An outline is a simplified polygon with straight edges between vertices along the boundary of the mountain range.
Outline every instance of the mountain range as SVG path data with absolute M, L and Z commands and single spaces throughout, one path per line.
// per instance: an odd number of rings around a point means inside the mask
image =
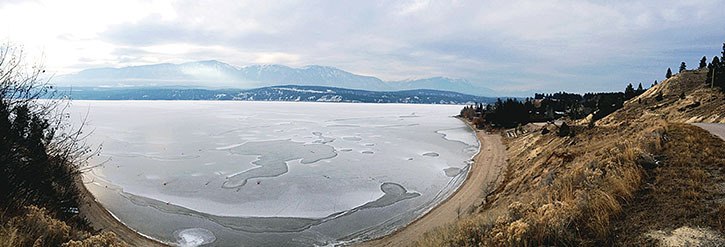
M 317 86 L 284 85 L 251 89 L 217 89 L 146 87 L 87 87 L 59 88 L 59 91 L 76 100 L 230 100 L 253 101 L 292 101 L 370 103 L 407 103 L 430 104 L 470 104 L 475 102 L 484 103 L 494 102 L 496 98 L 469 95 L 455 92 L 423 89 L 384 92 Z
M 247 89 L 282 85 L 321 86 L 375 91 L 394 91 L 420 89 L 426 89 L 450 91 L 481 96 L 492 96 L 497 94 L 492 90 L 487 88 L 474 85 L 467 80 L 441 77 L 399 81 L 384 81 L 375 77 L 354 74 L 343 70 L 332 67 L 313 65 L 298 68 L 294 68 L 282 65 L 252 65 L 237 67 L 214 60 L 175 64 L 167 63 L 117 68 L 97 68 L 83 70 L 77 73 L 58 76 L 52 79 L 57 86 L 66 87 L 187 87 L 210 89 L 222 89 L 226 88 Z

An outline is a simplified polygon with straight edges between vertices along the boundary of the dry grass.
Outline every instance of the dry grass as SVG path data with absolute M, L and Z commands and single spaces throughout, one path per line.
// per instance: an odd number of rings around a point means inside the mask
M 607 241 L 610 231 L 611 219 L 622 211 L 622 203 L 632 199 L 641 184 L 644 172 L 638 162 L 642 156 L 650 156 L 661 151 L 663 128 L 658 124 L 640 128 L 633 127 L 581 129 L 577 136 L 563 138 L 534 132 L 508 142 L 509 165 L 504 182 L 474 218 L 466 219 L 455 225 L 427 235 L 418 244 L 432 246 L 472 246 L 481 244 L 486 246 L 591 245 Z M 485 216 L 496 210 L 505 211 L 504 215 L 494 218 Z
M 4 224 L 0 226 L 0 246 L 4 247 L 28 246 L 127 246 L 124 242 L 117 238 L 115 234 L 106 232 L 101 233 L 97 235 L 92 235 L 87 232 L 78 230 L 71 227 L 64 222 L 52 217 L 46 209 L 33 206 L 26 206 L 24 214 L 13 217 L 7 220 L 3 219 Z
M 112 232 L 102 232 L 102 233 L 86 238 L 81 241 L 76 241 L 72 240 L 62 245 L 65 247 L 94 247 L 98 246 L 113 247 L 125 247 L 129 245 L 118 239 L 117 235 Z
M 697 127 L 683 124 L 673 124 L 667 127 L 667 133 L 669 141 L 662 153 L 663 159 L 662 165 L 647 171 L 646 185 L 639 190 L 636 199 L 624 208 L 624 213 L 617 219 L 613 232 L 619 239 L 613 243 L 622 245 L 637 244 L 635 245 L 651 244 L 651 240 L 643 236 L 647 231 L 671 231 L 682 226 L 711 228 L 723 234 L 725 230 L 723 223 L 725 216 L 725 151 L 725 143 L 720 139 Z
M 423 246 L 550 246 L 652 245 L 654 240 L 642 236 L 649 230 L 671 230 L 686 224 L 711 227 L 722 234 L 725 215 L 724 148 L 721 140 L 696 127 L 672 122 L 704 121 L 713 122 L 725 122 L 725 106 L 723 93 L 706 87 L 699 81 L 704 74 L 697 71 L 679 74 L 637 98 L 626 102 L 624 107 L 590 129 L 578 125 L 576 137 L 557 137 L 553 134 L 543 135 L 536 131 L 506 141 L 509 161 L 502 184 L 486 200 L 475 215 L 449 226 L 427 234 L 416 243 Z M 665 92 L 665 99 L 658 103 L 654 98 L 659 91 Z M 693 101 L 701 102 L 698 106 L 687 108 Z M 685 92 L 687 98 L 679 99 L 680 92 Z
M 624 103 L 624 108 L 599 121 L 598 124 L 603 125 L 618 125 L 630 120 L 642 117 L 642 115 L 651 115 L 671 122 L 682 123 L 702 122 L 715 123 L 725 123 L 725 93 L 721 90 L 716 88 L 714 89 L 705 84 L 706 70 L 696 70 L 678 74 L 654 87 L 648 90 L 643 94 Z M 664 100 L 660 101 L 655 100 L 656 95 L 661 92 L 664 96 Z M 682 92 L 686 95 L 685 99 L 680 99 L 679 96 Z

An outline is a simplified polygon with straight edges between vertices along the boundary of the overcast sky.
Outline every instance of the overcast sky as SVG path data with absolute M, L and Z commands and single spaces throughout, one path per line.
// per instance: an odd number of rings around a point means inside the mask
M 117 67 L 167 62 L 174 63 L 214 59 L 237 66 L 261 63 L 274 63 L 295 67 L 313 64 L 337 67 L 357 74 L 370 75 L 389 80 L 443 76 L 466 79 L 476 84 L 505 92 L 539 90 L 552 92 L 562 90 L 578 92 L 620 90 L 629 82 L 643 82 L 647 85 L 663 78 L 667 67 L 677 68 L 682 60 L 693 68 L 704 54 L 709 58 L 719 53 L 725 40 L 725 0 L 631 1 L 542 1 L 481 1 L 310 1 L 200 1 L 196 0 L 168 1 L 35 1 L 1 0 L 0 5 L 0 36 L 9 42 L 23 45 L 27 53 L 36 58 L 42 55 L 49 71 L 59 74 L 70 73 L 92 67 Z

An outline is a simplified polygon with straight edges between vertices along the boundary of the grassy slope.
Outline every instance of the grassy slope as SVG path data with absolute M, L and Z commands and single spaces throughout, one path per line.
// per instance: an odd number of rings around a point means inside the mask
M 426 235 L 418 244 L 434 246 L 449 245 L 603 245 L 625 245 L 651 243 L 643 234 L 650 230 L 671 230 L 682 225 L 707 226 L 723 233 L 722 222 L 707 219 L 723 219 L 723 162 L 722 142 L 696 127 L 677 123 L 694 121 L 721 122 L 725 120 L 720 114 L 725 112 L 725 94 L 705 87 L 703 70 L 679 74 L 625 104 L 623 108 L 602 120 L 593 128 L 575 127 L 577 135 L 573 137 L 560 137 L 532 132 L 507 141 L 509 164 L 504 181 L 479 209 L 477 214 L 448 227 Z M 661 90 L 664 96 L 662 102 L 654 99 Z M 691 216 L 698 216 L 691 220 L 681 220 Z M 680 93 L 685 93 L 686 99 L 680 99 Z
M 644 119 L 659 118 L 669 122 L 682 123 L 702 122 L 715 123 L 725 123 L 725 94 L 716 89 L 712 89 L 704 83 L 706 76 L 706 70 L 699 70 L 680 73 L 650 89 L 641 95 L 625 103 L 623 108 L 608 116 L 598 122 L 598 126 L 605 126 L 618 125 L 634 119 Z M 655 98 L 661 92 L 663 96 L 663 100 L 658 102 Z M 683 92 L 685 96 L 685 100 L 679 97 Z
M 667 129 L 668 141 L 665 146 L 662 155 L 662 165 L 646 170 L 644 185 L 639 188 L 634 199 L 628 202 L 623 209 L 623 213 L 614 220 L 612 230 L 612 244 L 641 246 L 655 244 L 653 240 L 646 236 L 654 231 L 672 231 L 683 226 L 707 228 L 725 233 L 725 159 L 725 142 L 698 127 L 684 124 L 672 124 Z

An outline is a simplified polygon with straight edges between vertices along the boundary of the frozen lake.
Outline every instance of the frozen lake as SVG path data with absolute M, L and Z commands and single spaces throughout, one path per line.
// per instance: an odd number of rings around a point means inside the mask
M 464 181 L 471 157 L 478 151 L 478 143 L 472 131 L 452 115 L 458 114 L 462 106 L 429 105 L 201 101 L 73 101 L 71 111 L 75 123 L 88 114 L 86 129 L 94 131 L 87 141 L 91 145 L 102 145 L 101 155 L 92 160 L 93 167 L 83 176 L 87 187 L 110 212 L 128 226 L 147 236 L 169 243 L 188 246 L 207 244 L 218 246 L 302 246 L 334 244 L 381 236 L 409 223 L 429 210 L 452 193 Z

